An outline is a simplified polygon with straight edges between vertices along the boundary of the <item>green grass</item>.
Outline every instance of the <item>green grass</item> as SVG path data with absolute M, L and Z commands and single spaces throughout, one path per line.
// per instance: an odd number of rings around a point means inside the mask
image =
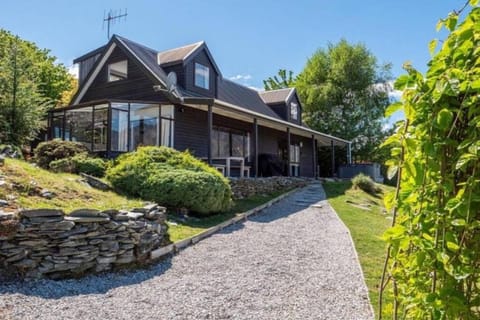
M 193 236 L 207 229 L 223 222 L 233 217 L 237 214 L 247 211 L 271 200 L 288 191 L 287 189 L 283 191 L 279 191 L 268 195 L 258 195 L 235 201 L 231 209 L 227 212 L 201 218 L 189 217 L 186 221 L 182 221 L 176 214 L 169 214 L 169 228 L 168 232 L 170 236 L 170 240 L 174 242 Z
M 353 189 L 351 182 L 328 182 L 323 184 L 329 202 L 350 230 L 360 261 L 363 271 L 366 283 L 369 289 L 369 294 L 371 302 L 377 315 L 378 315 L 378 292 L 386 251 L 386 243 L 380 238 L 384 232 L 391 224 L 390 216 L 386 214 L 383 205 L 383 194 L 394 189 L 387 186 L 381 186 L 382 191 L 377 196 L 373 196 L 359 189 Z M 392 296 L 387 294 L 386 297 L 387 301 L 385 310 L 391 313 L 392 303 Z
M 107 209 L 127 209 L 142 206 L 143 202 L 137 199 L 130 199 L 111 191 L 101 191 L 79 182 L 80 176 L 72 174 L 60 173 L 54 173 L 37 167 L 32 164 L 22 160 L 10 159 L 5 159 L 5 165 L 0 168 L 0 173 L 8 183 L 0 188 L 0 199 L 6 199 L 12 196 L 16 198 L 11 202 L 7 210 L 12 210 L 20 208 L 57 208 L 62 209 L 67 213 L 75 209 L 84 208 L 89 208 L 102 210 Z M 46 189 L 55 194 L 52 199 L 48 199 L 41 196 L 41 190 Z

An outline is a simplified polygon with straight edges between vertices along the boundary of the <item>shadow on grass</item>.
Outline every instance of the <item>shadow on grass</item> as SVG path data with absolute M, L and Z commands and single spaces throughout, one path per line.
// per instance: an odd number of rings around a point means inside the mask
M 172 266 L 171 257 L 160 262 L 135 269 L 126 269 L 112 272 L 90 275 L 77 279 L 54 280 L 44 279 L 36 281 L 19 281 L 3 283 L 0 284 L 0 295 L 5 294 L 12 294 L 12 293 L 39 297 L 45 299 L 57 299 L 72 296 L 94 294 L 104 294 L 113 289 L 120 287 L 138 284 L 163 274 Z

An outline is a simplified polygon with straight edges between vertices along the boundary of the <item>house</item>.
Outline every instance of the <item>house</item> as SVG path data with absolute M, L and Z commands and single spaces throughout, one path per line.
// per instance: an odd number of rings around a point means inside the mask
M 79 89 L 68 107 L 52 110 L 49 115 L 49 137 L 82 142 L 92 151 L 106 157 L 114 157 L 121 153 L 131 151 L 142 145 L 161 145 L 189 151 L 216 167 L 227 175 L 248 175 L 252 176 L 287 175 L 314 177 L 318 175 L 316 156 L 318 146 L 350 146 L 350 142 L 309 128 L 302 123 L 302 105 L 295 89 L 291 88 L 264 92 L 259 92 L 224 78 L 205 42 L 200 42 L 178 48 L 159 52 L 114 34 L 107 44 L 78 58 L 73 62 L 79 64 Z

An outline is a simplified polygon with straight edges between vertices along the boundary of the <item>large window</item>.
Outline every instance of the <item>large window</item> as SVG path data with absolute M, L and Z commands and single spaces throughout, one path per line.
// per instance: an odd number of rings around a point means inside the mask
M 300 172 L 300 145 L 295 144 L 291 144 L 293 145 L 290 145 L 290 175 L 293 176 L 299 176 Z
M 248 159 L 250 156 L 250 136 L 249 132 L 244 132 L 226 128 L 214 127 L 212 134 L 212 156 L 215 157 L 242 157 Z
M 131 150 L 135 150 L 138 146 L 159 145 L 159 105 L 141 104 L 130 104 L 130 121 L 131 139 L 130 146 Z
M 93 151 L 107 151 L 107 141 L 108 119 L 108 104 L 98 105 L 94 106 L 94 113 L 93 136 Z
M 128 108 L 129 110 L 128 103 L 114 103 L 110 106 L 112 107 L 111 114 L 112 112 L 111 129 L 111 151 L 120 152 L 124 152 L 128 151 Z
M 89 106 L 89 107 L 80 108 L 66 111 L 66 121 L 65 140 L 80 142 L 84 144 L 87 148 L 91 149 L 91 145 L 93 132 L 92 119 L 93 107 Z
M 161 105 L 161 126 L 162 130 L 161 135 L 161 146 L 174 147 L 174 105 Z
M 195 63 L 195 86 L 205 89 L 209 90 L 209 68 L 199 63 Z
M 108 82 L 110 82 L 122 80 L 127 79 L 127 76 L 128 64 L 127 60 L 125 60 L 118 62 L 109 64 L 108 67 Z
M 64 113 L 63 111 L 61 112 L 54 112 L 52 115 L 50 127 L 52 138 L 57 139 L 55 138 L 63 139 L 64 121 Z

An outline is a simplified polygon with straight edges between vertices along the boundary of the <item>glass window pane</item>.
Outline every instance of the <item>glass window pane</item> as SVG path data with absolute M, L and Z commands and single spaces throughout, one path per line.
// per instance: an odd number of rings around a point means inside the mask
M 201 64 L 197 63 L 195 63 L 195 86 L 209 90 L 209 68 Z
M 108 104 L 99 105 L 95 106 L 94 125 L 93 137 L 94 143 L 94 151 L 106 151 L 107 143 L 108 118 Z
M 290 111 L 291 117 L 293 120 L 297 120 L 298 118 L 298 106 L 297 104 L 292 102 L 290 105 Z
M 67 140 L 80 142 L 84 144 L 90 150 L 93 136 L 93 126 L 92 119 L 93 107 L 85 107 L 83 108 L 68 110 L 66 113 L 66 132 L 65 139 Z
M 173 134 L 174 127 L 173 124 L 175 123 L 171 120 L 166 119 L 162 119 L 162 125 L 161 130 L 162 128 L 161 139 L 161 145 L 163 146 L 172 147 L 174 146 L 173 141 L 174 132 Z
M 150 104 L 131 104 L 130 109 L 130 119 L 131 141 L 130 146 L 131 150 L 135 150 L 138 146 L 159 145 L 159 106 Z
M 118 62 L 109 64 L 108 69 L 108 81 L 110 82 L 122 80 L 127 79 L 128 64 L 126 59 L 122 61 Z
M 128 108 L 128 103 L 111 103 L 111 107 L 114 109 L 125 110 L 123 111 L 128 111 L 129 107 Z
M 52 138 L 58 138 L 62 139 L 63 137 L 63 131 L 64 113 L 62 112 L 54 112 L 52 116 L 51 130 Z
M 111 138 L 111 151 L 124 152 L 128 151 L 128 111 L 121 111 L 116 109 L 112 109 Z
M 232 147 L 231 145 L 232 152 L 232 156 L 237 157 L 243 157 L 244 155 L 244 136 L 241 134 L 232 133 L 231 135 L 232 141 Z

